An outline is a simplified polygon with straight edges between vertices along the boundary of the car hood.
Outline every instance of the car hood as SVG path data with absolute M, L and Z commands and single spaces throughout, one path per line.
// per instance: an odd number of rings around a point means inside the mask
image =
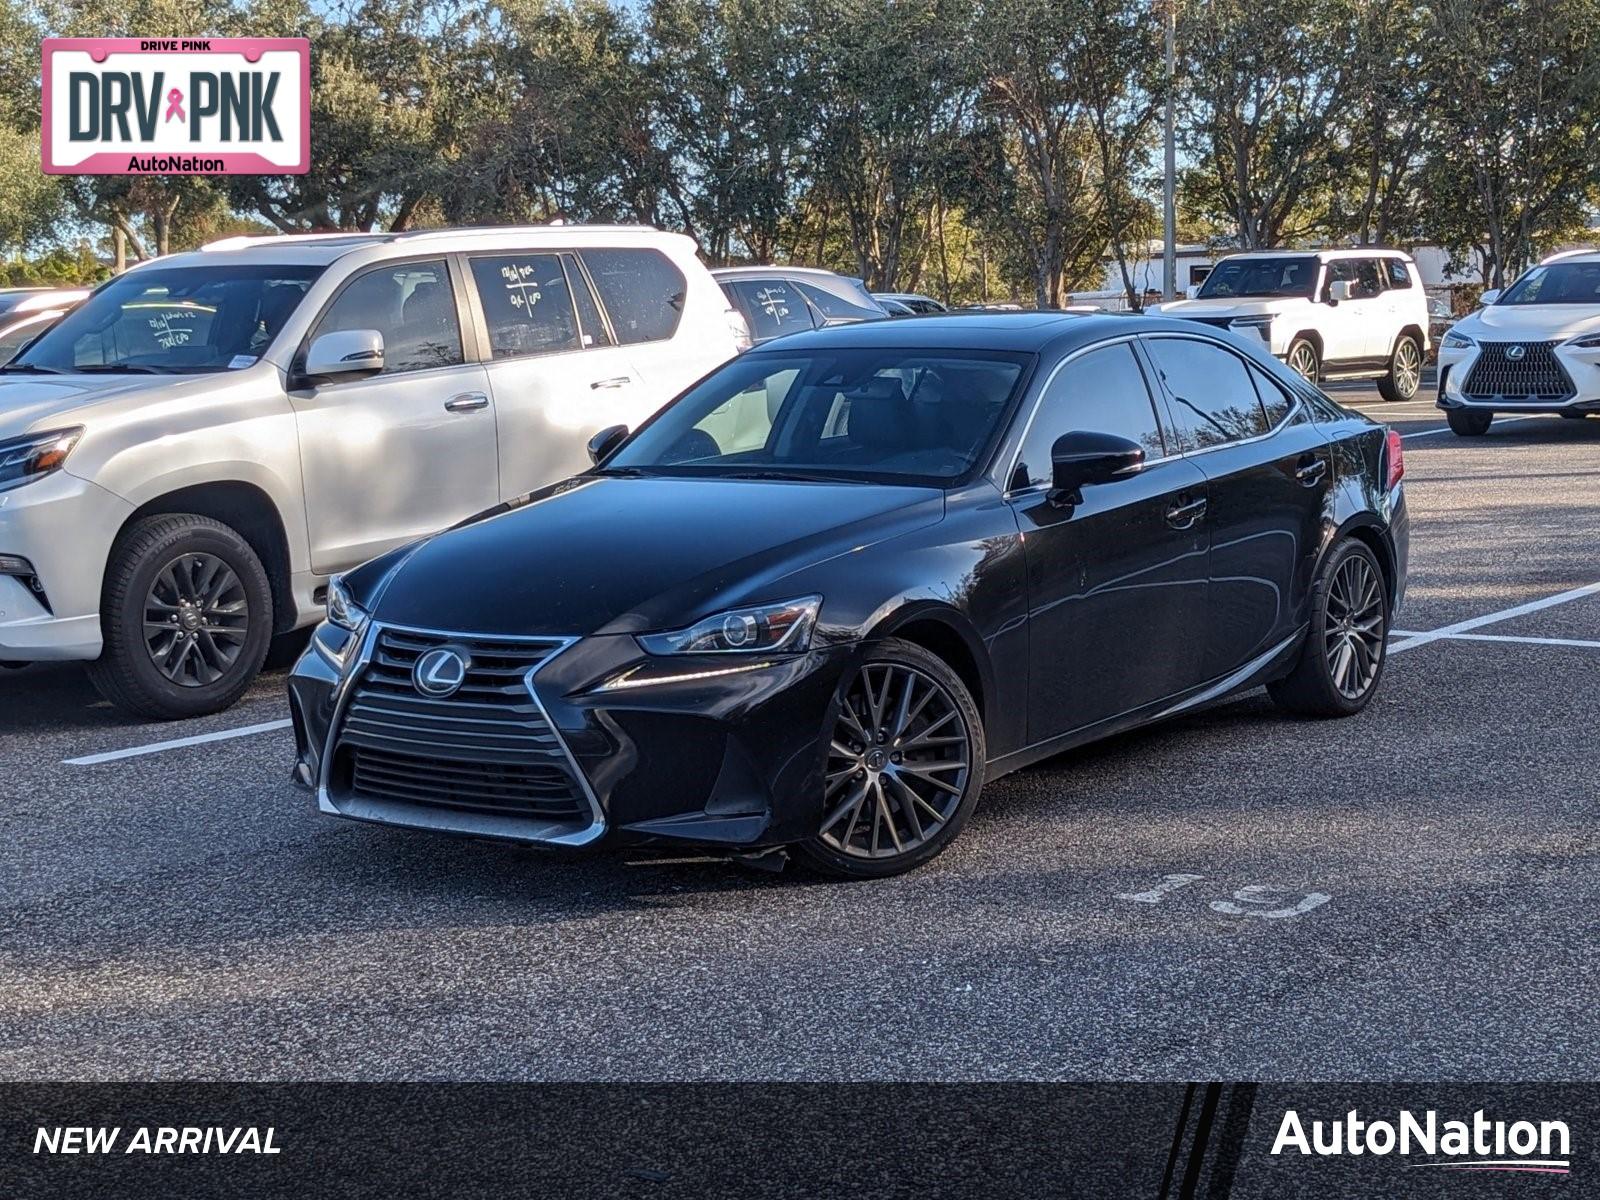
M 1171 317 L 1204 318 L 1225 318 L 1280 313 L 1296 306 L 1308 306 L 1310 302 L 1304 298 L 1290 297 L 1271 298 L 1240 298 L 1184 299 L 1152 306 L 1147 310 L 1150 314 Z
M 1518 340 L 1559 341 L 1588 332 L 1600 331 L 1600 310 L 1586 305 L 1492 305 L 1468 315 L 1454 326 L 1454 331 L 1470 336 L 1487 340 Z
M 165 398 L 185 390 L 201 390 L 210 386 L 211 375 L 35 375 L 19 374 L 0 374 L 0 437 L 21 434 L 59 424 L 71 424 L 89 411 L 110 404 L 141 403 L 159 391 Z
M 943 518 L 944 494 L 936 489 L 845 483 L 581 476 L 530 495 L 526 500 L 379 559 L 346 577 L 355 599 L 383 623 L 469 634 L 580 636 L 677 628 L 733 604 L 795 598 L 785 578 L 804 568 Z

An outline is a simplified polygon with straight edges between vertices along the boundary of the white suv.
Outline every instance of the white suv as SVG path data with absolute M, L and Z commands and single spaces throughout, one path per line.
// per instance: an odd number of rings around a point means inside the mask
M 1453 326 L 1440 342 L 1438 405 L 1445 410 L 1450 427 L 1462 437 L 1485 434 L 1497 411 L 1560 413 L 1562 417 L 1579 418 L 1600 411 L 1600 251 L 1579 251 L 1554 255 L 1526 272 L 1502 293 L 1490 289 L 1481 297 L 1485 306 Z
M 1420 276 L 1412 257 L 1400 251 L 1365 248 L 1344 250 L 1251 252 L 1228 256 L 1219 261 L 1189 299 L 1151 308 L 1162 315 L 1192 319 L 1262 338 L 1272 353 L 1310 381 L 1375 378 L 1385 400 L 1408 400 L 1416 393 L 1429 346 L 1429 311 Z
M 138 266 L 106 284 L 0 370 L 0 663 L 83 659 L 106 698 L 138 714 L 166 719 L 215 711 L 235 701 L 261 667 L 271 636 L 317 621 L 332 574 L 587 467 L 586 440 L 608 425 L 636 425 L 739 348 L 747 333 L 686 237 L 635 227 L 553 227 L 233 239 Z

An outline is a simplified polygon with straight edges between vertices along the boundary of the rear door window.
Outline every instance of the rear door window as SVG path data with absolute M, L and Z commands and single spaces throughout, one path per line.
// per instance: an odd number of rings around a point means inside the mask
M 1272 427 L 1244 360 L 1218 345 L 1189 338 L 1148 338 L 1145 344 L 1171 398 L 1170 410 L 1180 450 L 1191 451 L 1208 449 L 1264 434 Z
M 609 316 L 618 341 L 623 344 L 634 344 L 671 338 L 677 330 L 685 301 L 687 282 L 678 268 L 661 252 L 645 248 L 586 249 L 581 255 Z
M 1402 290 L 1412 288 L 1414 284 L 1406 263 L 1399 259 L 1382 259 L 1386 274 L 1387 287 L 1392 290 Z
M 494 359 L 517 358 L 576 350 L 582 345 L 572 294 L 559 256 L 555 254 L 521 254 L 470 259 L 471 270 L 484 315 Z
M 805 300 L 787 281 L 776 279 L 738 280 L 730 285 L 748 320 L 753 339 L 766 340 L 785 334 L 813 328 L 813 319 Z

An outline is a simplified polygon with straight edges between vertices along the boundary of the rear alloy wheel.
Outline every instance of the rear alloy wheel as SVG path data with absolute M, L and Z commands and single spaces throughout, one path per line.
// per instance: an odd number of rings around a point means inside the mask
M 1418 340 L 1409 333 L 1399 339 L 1393 349 L 1388 374 L 1378 379 L 1378 390 L 1385 400 L 1395 402 L 1410 400 L 1416 393 L 1421 382 L 1422 366 L 1422 350 Z
M 1447 419 L 1450 429 L 1459 436 L 1468 437 L 1482 436 L 1489 430 L 1494 418 L 1494 413 L 1486 411 L 1473 409 L 1452 409 L 1447 412 Z
M 1297 663 L 1289 676 L 1268 685 L 1269 694 L 1280 707 L 1300 715 L 1320 717 L 1352 716 L 1367 705 L 1380 682 L 1385 661 L 1389 616 L 1389 597 L 1382 570 L 1372 549 L 1352 537 L 1338 544 L 1330 554 L 1314 590 L 1309 629 Z
M 985 773 L 985 743 L 978 709 L 960 678 L 940 659 L 915 644 L 891 639 L 874 648 L 847 688 L 829 738 L 824 767 L 824 813 L 818 834 L 795 848 L 812 867 L 839 877 L 872 878 L 894 875 L 921 865 L 941 852 L 962 828 L 981 790 Z
M 1320 374 L 1320 365 L 1318 352 L 1314 344 L 1305 338 L 1296 338 L 1291 344 L 1285 357 L 1286 364 L 1301 377 L 1313 383 L 1318 383 Z

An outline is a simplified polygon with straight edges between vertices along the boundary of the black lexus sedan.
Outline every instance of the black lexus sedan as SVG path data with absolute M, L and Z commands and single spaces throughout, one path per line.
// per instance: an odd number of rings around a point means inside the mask
M 290 681 L 300 780 L 327 814 L 454 833 L 568 846 L 604 843 L 709 847 L 770 864 L 791 853 L 824 872 L 853 877 L 887 876 L 927 862 L 960 832 L 987 781 L 1063 750 L 1261 685 L 1289 712 L 1330 718 L 1360 712 L 1381 683 L 1388 624 L 1404 592 L 1408 541 L 1399 437 L 1323 395 L 1252 344 L 1178 320 L 1038 313 L 925 318 L 800 333 L 726 363 L 635 431 L 607 429 L 592 444 L 595 468 L 352 571 L 330 587 L 329 613 Z

